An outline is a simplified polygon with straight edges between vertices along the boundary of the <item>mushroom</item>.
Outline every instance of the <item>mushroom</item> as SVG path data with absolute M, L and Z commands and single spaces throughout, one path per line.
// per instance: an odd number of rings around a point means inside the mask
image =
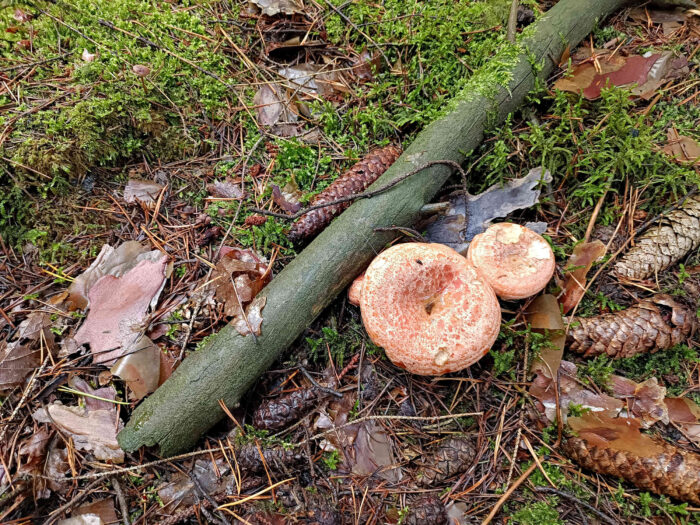
M 360 306 L 361 295 L 362 293 L 362 287 L 365 273 L 362 273 L 355 279 L 351 285 L 348 290 L 348 299 L 350 303 L 356 306 Z
M 499 333 L 501 317 L 500 307 L 495 293 L 463 256 L 447 246 L 439 244 L 408 243 L 394 246 L 383 252 L 372 261 L 362 279 L 360 304 L 363 323 L 372 341 L 383 348 L 392 363 L 412 373 L 423 375 L 441 375 L 468 367 L 486 354 Z
M 485 232 L 475 236 L 469 246 L 467 258 L 484 280 L 489 283 L 500 298 L 508 300 L 521 299 L 534 295 L 543 289 L 553 276 L 555 265 L 554 255 L 550 246 L 544 238 L 531 230 L 520 225 L 512 223 L 498 223 L 490 226 Z

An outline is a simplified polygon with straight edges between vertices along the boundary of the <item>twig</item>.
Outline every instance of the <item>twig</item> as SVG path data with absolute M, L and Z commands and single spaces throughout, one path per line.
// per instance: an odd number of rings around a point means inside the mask
M 122 517 L 122 521 L 124 525 L 131 525 L 129 518 L 129 513 L 128 508 L 125 497 L 118 479 L 112 479 L 112 485 L 115 491 L 120 508 L 121 513 Z
M 491 511 L 481 525 L 488 525 L 499 511 L 501 507 L 518 487 L 522 484 L 537 467 L 537 463 L 533 461 L 531 465 L 499 499 L 493 507 Z
M 535 487 L 535 492 L 554 494 L 574 502 L 579 506 L 594 514 L 605 522 L 612 525 L 616 525 L 618 522 L 614 519 L 573 495 L 551 487 Z
M 310 206 L 299 211 L 293 214 L 286 214 L 273 212 L 257 208 L 250 208 L 254 212 L 287 220 L 294 220 L 314 210 L 323 208 L 351 201 L 373 197 L 386 191 L 410 177 L 419 173 L 425 169 L 437 165 L 442 165 L 450 167 L 458 171 L 463 178 L 467 176 L 459 163 L 449 160 L 437 160 L 428 162 L 421 166 L 409 172 L 404 174 L 383 186 L 375 190 L 367 191 L 354 195 L 350 195 L 331 201 Z
M 87 486 L 79 493 L 69 501 L 51 513 L 48 520 L 44 522 L 44 525 L 50 525 L 55 522 L 60 514 L 69 510 L 76 505 L 90 493 L 91 489 L 98 485 L 101 481 L 100 479 L 96 479 Z M 56 478 L 55 481 L 60 481 L 68 478 Z
M 512 2 L 507 25 L 507 32 L 506 37 L 509 42 L 515 44 L 515 39 L 517 24 L 517 16 L 519 4 L 519 0 L 512 0 Z
M 306 378 L 315 388 L 323 392 L 338 398 L 343 398 L 343 394 L 331 388 L 322 385 L 315 381 L 311 374 L 307 371 L 305 367 L 299 365 L 298 368 Z

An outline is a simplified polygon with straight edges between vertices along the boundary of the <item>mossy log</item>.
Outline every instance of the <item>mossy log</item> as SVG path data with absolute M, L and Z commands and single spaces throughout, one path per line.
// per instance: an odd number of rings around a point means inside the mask
M 422 206 L 433 198 L 453 171 L 447 166 L 435 165 L 403 181 L 384 193 L 355 203 L 344 212 L 271 281 L 263 292 L 267 301 L 263 313 L 262 335 L 257 338 L 241 336 L 230 324 L 212 337 L 203 348 L 188 356 L 171 377 L 136 409 L 127 425 L 118 436 L 120 445 L 127 451 L 132 451 L 143 445 L 159 445 L 161 453 L 166 456 L 191 448 L 203 434 L 224 416 L 219 400 L 229 407 L 236 406 L 242 396 L 256 380 L 393 237 L 392 233 L 375 231 L 377 227 L 408 226 L 414 223 Z M 444 160 L 463 162 L 466 154 L 478 146 L 487 127 L 501 121 L 520 106 L 538 79 L 546 79 L 568 46 L 574 47 L 589 33 L 597 22 L 623 5 L 623 0 L 562 0 L 529 30 L 530 35 L 522 41 L 522 52 L 512 60 L 504 87 L 483 74 L 484 83 L 470 93 L 463 93 L 453 101 L 448 112 L 423 130 L 400 157 L 370 189 L 378 188 L 431 161 Z

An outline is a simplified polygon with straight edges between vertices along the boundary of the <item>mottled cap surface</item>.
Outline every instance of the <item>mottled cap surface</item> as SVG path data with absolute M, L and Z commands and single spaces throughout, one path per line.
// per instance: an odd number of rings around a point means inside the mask
M 501 314 L 497 298 L 490 286 L 482 279 L 464 257 L 449 247 L 439 244 L 410 243 L 392 246 L 373 260 L 365 273 L 361 299 L 361 313 L 365 327 L 372 341 L 383 348 L 392 363 L 412 373 L 423 375 L 441 375 L 468 367 L 486 354 L 499 333 Z
M 498 296 L 507 300 L 521 299 L 529 297 L 543 290 L 552 277 L 555 269 L 555 259 L 551 248 L 543 237 L 529 229 L 515 223 L 498 223 L 490 226 L 485 232 L 474 237 L 469 247 L 467 258 L 485 280 L 491 285 Z

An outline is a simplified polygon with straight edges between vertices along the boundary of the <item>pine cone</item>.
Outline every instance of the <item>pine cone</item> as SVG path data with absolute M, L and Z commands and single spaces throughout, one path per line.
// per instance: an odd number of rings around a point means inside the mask
M 458 473 L 462 472 L 471 464 L 474 459 L 475 453 L 475 447 L 473 441 L 465 437 L 452 437 L 441 442 L 435 451 L 422 462 L 422 467 L 417 476 L 417 484 L 424 486 L 432 486 L 441 482 Z
M 317 405 L 319 398 L 323 396 L 323 392 L 319 392 L 312 388 L 306 388 L 298 390 L 286 395 L 263 402 L 254 414 L 253 419 L 254 426 L 259 429 L 270 430 L 276 430 L 284 427 L 296 421 Z
M 371 184 L 378 179 L 401 154 L 401 149 L 393 144 L 371 152 L 353 166 L 313 199 L 312 205 L 327 203 L 349 195 L 361 193 Z M 314 210 L 306 214 L 293 224 L 288 234 L 289 241 L 295 242 L 315 236 L 327 226 L 333 218 L 349 207 L 352 202 L 346 202 Z
M 700 457 L 663 442 L 655 441 L 656 446 L 661 447 L 661 452 L 646 456 L 641 449 L 639 454 L 631 452 L 615 450 L 590 444 L 587 440 L 577 437 L 567 439 L 563 446 L 564 451 L 570 458 L 583 467 L 601 474 L 611 475 L 620 477 L 642 489 L 669 496 L 695 504 L 700 504 Z
M 589 318 L 575 318 L 567 335 L 567 343 L 570 349 L 587 357 L 599 355 L 604 353 L 612 357 L 619 358 L 629 357 L 637 354 L 667 349 L 685 340 L 693 334 L 697 323 L 695 312 L 673 300 L 669 295 L 659 294 L 651 300 L 645 300 L 634 306 L 618 312 L 604 314 Z
M 679 260 L 691 251 L 697 249 L 700 245 L 700 195 L 695 195 L 687 198 L 681 207 L 671 212 L 656 226 L 641 235 L 634 246 L 615 264 L 614 271 L 619 276 L 634 279 L 645 279 L 667 268 Z
M 259 447 L 254 443 L 249 443 L 240 448 L 236 454 L 236 460 L 241 469 L 250 473 L 254 473 L 265 472 L 265 465 L 270 472 L 285 472 L 301 465 L 306 461 L 304 454 L 294 450 L 288 450 L 282 447 Z M 261 449 L 266 464 L 264 465 L 260 454 Z
M 443 525 L 448 523 L 446 510 L 440 499 L 434 496 L 428 496 L 419 499 L 412 503 L 410 512 L 401 523 L 407 525 Z

